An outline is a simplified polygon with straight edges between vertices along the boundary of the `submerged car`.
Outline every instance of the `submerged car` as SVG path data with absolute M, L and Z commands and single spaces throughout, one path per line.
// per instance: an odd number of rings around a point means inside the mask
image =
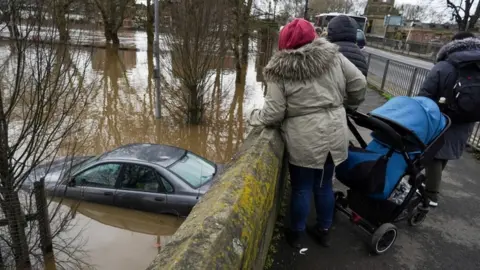
M 188 215 L 201 196 L 205 194 L 212 184 L 213 179 L 222 167 L 186 150 L 171 146 L 152 144 L 131 144 L 115 149 L 100 156 L 76 157 L 57 160 L 47 166 L 38 166 L 29 177 L 29 183 L 45 178 L 45 188 L 48 194 L 56 197 L 63 197 L 97 203 L 151 212 L 171 214 L 182 216 Z

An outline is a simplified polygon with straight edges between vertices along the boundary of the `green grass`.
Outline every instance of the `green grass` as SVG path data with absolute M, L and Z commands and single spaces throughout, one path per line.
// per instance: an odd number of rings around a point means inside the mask
M 370 90 L 371 89 L 376 91 L 381 95 L 387 100 L 389 100 L 393 98 L 393 97 L 395 97 L 387 92 L 381 90 L 377 87 L 374 85 L 370 83 L 369 82 L 367 86 Z

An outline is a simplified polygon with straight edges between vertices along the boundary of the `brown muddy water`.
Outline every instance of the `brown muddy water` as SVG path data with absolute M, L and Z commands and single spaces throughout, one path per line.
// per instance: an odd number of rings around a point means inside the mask
M 70 211 L 69 228 L 56 237 L 56 241 L 70 241 L 68 248 L 74 254 L 66 254 L 62 252 L 56 252 L 57 265 L 61 265 L 65 268 L 114 270 L 121 269 L 145 269 L 158 252 L 169 242 L 171 237 L 184 220 L 173 216 L 155 214 L 103 205 L 85 202 L 81 202 L 70 200 L 62 200 L 62 210 L 65 214 Z M 71 263 L 61 263 L 67 260 Z
M 123 145 L 133 143 L 154 143 L 172 145 L 187 149 L 217 163 L 227 163 L 243 141 L 249 129 L 244 117 L 249 110 L 262 106 L 265 87 L 261 73 L 261 69 L 267 60 L 265 54 L 258 51 L 250 54 L 245 84 L 236 84 L 235 63 L 233 57 L 226 57 L 220 70 L 212 66 L 211 83 L 216 74 L 220 74 L 219 84 L 205 92 L 205 108 L 202 122 L 197 125 L 187 124 L 182 96 L 164 85 L 170 85 L 179 80 L 168 68 L 162 70 L 162 119 L 155 119 L 155 83 L 153 77 L 153 55 L 146 51 L 93 49 L 84 53 L 91 57 L 87 70 L 87 77 L 98 82 L 85 110 L 82 120 L 88 127 L 75 134 L 76 139 L 81 138 L 82 144 L 75 154 L 82 155 L 98 155 Z M 145 269 L 157 254 L 169 241 L 183 220 L 173 216 L 167 216 L 89 203 L 64 200 L 61 204 L 61 214 L 70 216 L 68 229 L 56 235 L 53 242 L 70 247 L 65 251 L 55 251 L 56 266 L 64 264 L 64 269 L 113 269 L 118 270 Z M 161 65 L 169 67 L 172 61 L 172 54 L 164 51 L 161 56 Z M 0 57 L 8 56 L 8 47 L 0 47 Z M 54 208 L 57 201 L 49 205 Z M 79 263 L 67 263 L 73 260 Z

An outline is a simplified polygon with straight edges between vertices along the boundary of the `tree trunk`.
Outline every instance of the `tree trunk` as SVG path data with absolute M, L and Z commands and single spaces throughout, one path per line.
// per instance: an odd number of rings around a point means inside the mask
M 249 34 L 250 28 L 250 16 L 251 8 L 254 0 L 248 0 L 246 6 L 241 5 L 242 10 L 239 17 L 241 19 L 236 22 L 240 25 L 236 28 L 239 30 L 238 37 L 236 41 L 241 49 L 239 52 L 236 52 L 237 62 L 237 70 L 236 83 L 241 83 L 241 81 L 244 76 L 243 72 L 246 72 L 246 68 L 248 64 L 249 44 L 250 32 Z
M 197 86 L 193 86 L 189 87 L 189 92 L 188 113 L 188 123 L 190 124 L 197 125 L 200 123 L 201 117 L 201 107 L 199 103 Z
M 15 259 L 16 267 L 18 269 L 31 269 L 31 266 L 29 258 L 29 248 L 25 231 L 26 221 L 21 206 L 17 191 L 14 188 L 14 179 L 10 169 L 8 157 L 9 150 L 8 139 L 8 126 L 6 117 L 4 111 L 3 103 L 4 101 L 2 93 L 0 91 L 0 179 L 2 186 L 2 191 L 3 202 L 0 204 L 2 209 L 8 222 L 8 228 L 11 239 L 11 243 Z
M 11 238 L 12 247 L 14 254 L 16 269 L 31 269 L 31 265 L 29 257 L 29 248 L 25 231 L 26 222 L 24 214 L 22 211 L 21 204 L 17 192 L 11 187 L 6 190 L 3 195 L 5 199 L 3 210 L 8 221 L 9 234 Z
M 10 25 L 10 24 L 6 27 L 8 27 L 9 33 L 11 38 L 15 38 L 21 35 L 20 34 L 20 33 L 17 25 Z
M 114 45 L 118 45 L 120 44 L 118 34 L 118 32 L 114 30 L 113 29 L 112 27 L 105 25 L 105 33 L 106 43 L 110 43 L 110 42 Z
M 153 28 L 154 24 L 154 12 L 153 8 L 151 4 L 151 0 L 147 0 L 147 20 L 146 27 L 147 37 L 147 41 L 149 45 L 153 45 L 154 39 L 154 32 Z
M 111 31 L 109 31 L 106 27 L 105 25 L 104 36 L 105 34 L 106 43 L 111 43 L 112 39 L 112 35 Z
M 67 13 L 67 10 L 68 6 L 64 6 L 64 3 L 60 2 L 59 4 L 54 6 L 55 11 L 54 12 L 55 16 L 55 20 L 54 24 L 55 24 L 59 32 L 60 43 L 61 42 L 67 42 L 69 39 L 68 27 L 67 26 L 68 22 L 66 18 L 65 17 Z
M 115 45 L 119 45 L 120 44 L 119 40 L 118 33 L 117 31 L 113 31 L 111 34 L 112 39 L 112 43 Z

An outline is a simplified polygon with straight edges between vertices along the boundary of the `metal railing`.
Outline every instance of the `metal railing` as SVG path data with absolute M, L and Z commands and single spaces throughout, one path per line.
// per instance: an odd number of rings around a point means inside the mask
M 369 67 L 367 80 L 370 85 L 376 88 L 380 91 L 393 96 L 417 96 L 429 72 L 429 70 L 392 60 L 376 55 L 368 53 L 365 53 Z M 480 124 L 477 122 L 467 143 L 473 148 L 480 150 Z

